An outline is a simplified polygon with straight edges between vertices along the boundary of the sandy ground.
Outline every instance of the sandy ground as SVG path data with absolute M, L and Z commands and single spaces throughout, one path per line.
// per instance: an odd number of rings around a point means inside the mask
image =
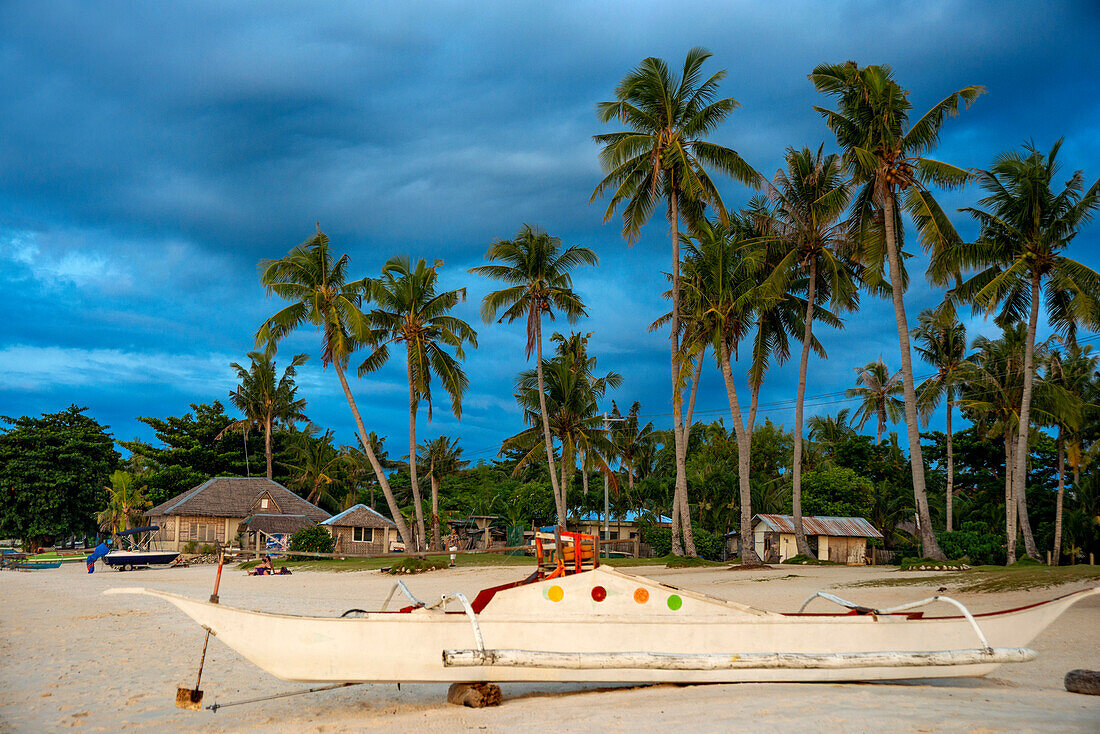
M 119 573 L 102 568 L 89 577 L 80 565 L 68 564 L 60 570 L 0 573 L 0 731 L 266 731 L 289 732 L 510 730 L 551 725 L 554 731 L 835 731 L 1099 732 L 1100 698 L 1066 693 L 1062 676 L 1072 668 L 1100 669 L 1100 597 L 1077 604 L 1031 644 L 1040 654 L 1035 662 L 1003 667 L 988 678 L 858 684 L 751 684 L 601 688 L 581 685 L 506 684 L 501 707 L 474 711 L 445 704 L 445 685 L 366 685 L 208 712 L 185 712 L 173 707 L 176 686 L 192 686 L 202 643 L 203 631 L 171 606 L 153 598 L 101 595 L 107 587 L 143 585 L 201 598 L 210 595 L 215 570 L 212 566 Z M 676 585 L 778 611 L 792 611 L 814 590 L 831 589 L 862 604 L 881 606 L 921 598 L 939 587 L 936 573 L 928 573 L 928 586 L 843 589 L 846 584 L 899 573 L 870 568 L 780 567 L 770 571 L 627 569 Z M 224 604 L 278 612 L 332 615 L 351 607 L 377 608 L 394 580 L 378 572 L 333 573 L 301 571 L 286 577 L 254 577 L 228 567 L 219 593 Z M 279 681 L 247 663 L 213 637 L 202 679 L 206 705 L 308 687 Z M 522 568 L 451 569 L 406 579 L 419 598 L 435 598 L 447 590 L 474 594 L 478 589 L 520 578 Z M 981 595 L 953 594 L 979 612 L 1047 599 L 1081 586 Z

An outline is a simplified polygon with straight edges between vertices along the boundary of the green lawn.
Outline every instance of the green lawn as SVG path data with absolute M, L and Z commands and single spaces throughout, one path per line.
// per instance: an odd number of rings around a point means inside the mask
M 854 583 L 848 587 L 914 586 L 935 584 L 963 592 L 984 593 L 1047 588 L 1075 582 L 1100 580 L 1100 566 L 1083 565 L 1052 567 L 1023 564 L 1009 567 L 995 566 L 977 566 L 965 571 L 941 573 L 931 576 L 909 571 L 894 578 Z

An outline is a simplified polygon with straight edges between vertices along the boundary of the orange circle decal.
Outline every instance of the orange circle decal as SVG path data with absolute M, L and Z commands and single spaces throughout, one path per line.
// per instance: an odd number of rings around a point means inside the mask
M 647 589 L 639 587 L 634 592 L 633 596 L 635 601 L 640 604 L 643 604 L 647 602 L 649 598 L 649 593 Z
M 548 595 L 549 600 L 553 602 L 560 602 L 564 596 L 564 591 L 560 586 L 554 585 L 549 588 Z

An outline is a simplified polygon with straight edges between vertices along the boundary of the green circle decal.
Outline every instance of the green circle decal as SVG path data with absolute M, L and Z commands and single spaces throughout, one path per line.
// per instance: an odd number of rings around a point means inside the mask
M 676 595 L 670 595 L 667 600 L 667 605 L 669 609 L 675 611 L 680 609 L 682 605 L 682 600 L 680 596 Z

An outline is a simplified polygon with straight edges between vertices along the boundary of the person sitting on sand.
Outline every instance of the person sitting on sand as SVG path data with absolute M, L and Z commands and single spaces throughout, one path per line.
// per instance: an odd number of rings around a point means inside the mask
M 267 575 L 274 574 L 275 571 L 272 560 L 270 556 L 265 556 L 255 568 L 254 570 L 249 572 L 249 575 Z

